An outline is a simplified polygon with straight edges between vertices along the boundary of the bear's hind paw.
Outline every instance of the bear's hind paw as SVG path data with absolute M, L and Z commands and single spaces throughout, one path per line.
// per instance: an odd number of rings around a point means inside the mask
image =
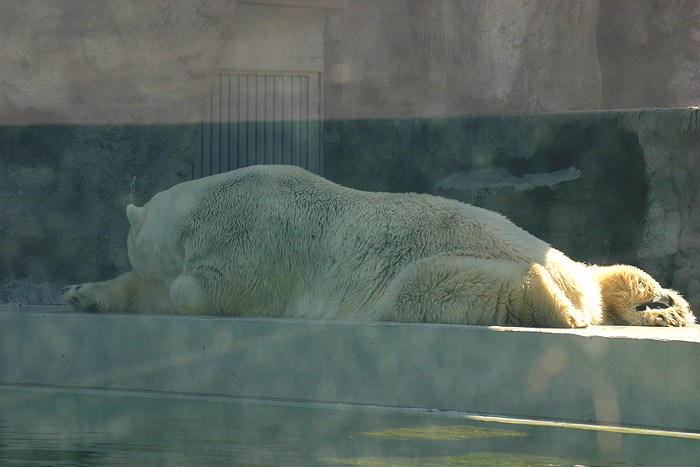
M 63 302 L 71 306 L 74 310 L 95 313 L 100 311 L 99 306 L 94 297 L 89 294 L 89 283 L 87 284 L 83 284 L 66 286 L 62 290 L 63 294 L 62 296 Z

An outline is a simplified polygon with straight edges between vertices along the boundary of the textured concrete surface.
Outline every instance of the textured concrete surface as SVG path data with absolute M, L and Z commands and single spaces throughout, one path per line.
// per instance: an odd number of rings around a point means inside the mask
M 163 123 L 200 121 L 204 115 L 222 51 L 229 33 L 236 1 L 227 0 L 146 2 L 114 2 L 102 0 L 60 0 L 53 2 L 10 0 L 0 4 L 0 41 L 3 45 L 0 55 L 0 124 L 131 123 Z
M 657 107 L 681 107 L 700 104 L 700 87 L 698 83 L 700 40 L 696 26 L 700 18 L 700 5 L 694 0 L 663 2 L 652 0 L 599 0 L 582 2 L 497 0 L 488 2 L 456 0 L 357 0 L 348 3 L 335 27 L 338 40 L 327 51 L 330 79 L 337 86 L 326 91 L 326 98 L 334 101 L 328 107 L 329 116 L 336 118 L 400 117 L 433 115 L 536 112 Z
M 628 328 L 596 328 L 577 330 L 508 329 L 471 326 L 419 325 L 262 319 L 233 319 L 160 316 L 92 315 L 1 307 L 0 312 L 0 384 L 163 391 L 192 394 L 210 394 L 318 402 L 334 402 L 454 410 L 491 415 L 664 428 L 670 430 L 700 431 L 700 403 L 696 395 L 700 380 L 698 358 L 699 328 L 674 329 Z
M 260 0 L 263 6 L 325 7 L 325 110 L 331 118 L 562 111 L 621 108 L 676 107 L 700 104 L 700 86 L 697 81 L 700 38 L 696 32 L 700 8 L 695 0 L 660 2 L 653 0 L 591 0 L 586 2 L 497 0 L 487 2 L 456 0 L 279 0 Z M 118 123 L 165 123 L 198 121 L 206 117 L 208 99 L 226 47 L 236 47 L 236 0 L 144 2 L 5 0 L 0 5 L 0 124 Z M 252 42 L 265 43 L 270 24 L 261 23 Z
M 690 105 L 700 105 L 700 82 L 697 78 L 700 68 L 700 62 L 696 59 L 700 53 L 700 37 L 697 26 L 700 21 L 700 3 L 695 0 L 679 0 L 672 2 L 660 2 L 653 0 L 602 0 L 600 6 L 597 32 L 598 54 L 602 78 L 602 108 L 680 107 Z
M 53 289 L 56 293 L 65 279 L 79 276 L 106 278 L 129 268 L 125 245 L 128 226 L 124 209 L 128 203 L 143 204 L 154 194 L 189 177 L 199 127 L 195 125 L 128 126 L 84 125 L 18 126 L 0 127 L 0 172 L 4 180 L 0 187 L 0 209 L 3 213 L 0 223 L 0 302 L 48 304 L 59 301 L 58 293 L 48 294 Z
M 599 108 L 601 99 L 601 73 L 597 58 L 596 33 L 599 6 L 597 1 L 582 2 L 458 1 L 389 0 L 385 1 L 360 0 L 348 2 L 338 27 L 342 36 L 339 47 L 328 59 L 337 62 L 342 74 L 329 76 L 342 87 L 338 114 L 332 108 L 329 116 L 340 118 L 361 118 L 476 113 L 531 112 L 589 109 Z

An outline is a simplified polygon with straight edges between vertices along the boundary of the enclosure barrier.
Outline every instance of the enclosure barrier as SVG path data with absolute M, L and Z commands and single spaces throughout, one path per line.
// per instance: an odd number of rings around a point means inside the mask
M 462 411 L 475 414 L 698 432 L 700 428 L 700 328 L 594 327 L 583 329 L 539 329 L 423 324 L 369 323 L 306 320 L 75 314 L 62 307 L 4 307 L 0 307 L 0 384 L 76 388 L 118 389 L 324 403 L 340 403 Z

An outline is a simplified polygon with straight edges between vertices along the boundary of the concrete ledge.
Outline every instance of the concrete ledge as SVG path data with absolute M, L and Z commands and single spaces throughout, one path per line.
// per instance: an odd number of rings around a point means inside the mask
M 205 318 L 192 317 L 74 314 L 61 307 L 0 307 L 0 384 L 142 390 L 322 402 L 334 402 L 443 409 L 493 415 L 694 431 L 700 431 L 700 364 L 700 328 L 669 329 L 604 327 L 576 330 L 521 329 L 469 326 L 261 319 Z

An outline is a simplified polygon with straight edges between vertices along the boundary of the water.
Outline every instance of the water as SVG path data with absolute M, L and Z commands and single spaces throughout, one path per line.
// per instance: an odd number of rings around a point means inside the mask
M 0 391 L 0 466 L 72 466 L 169 465 L 173 466 L 228 465 L 338 465 L 416 466 L 443 465 L 481 466 L 562 466 L 627 465 L 672 466 L 697 465 L 700 458 L 700 436 L 651 432 L 620 432 L 568 426 L 544 426 L 527 423 L 508 423 L 477 419 L 467 415 L 393 410 L 363 407 L 327 406 L 209 397 L 198 397 L 107 391 L 66 390 L 1 386 Z

